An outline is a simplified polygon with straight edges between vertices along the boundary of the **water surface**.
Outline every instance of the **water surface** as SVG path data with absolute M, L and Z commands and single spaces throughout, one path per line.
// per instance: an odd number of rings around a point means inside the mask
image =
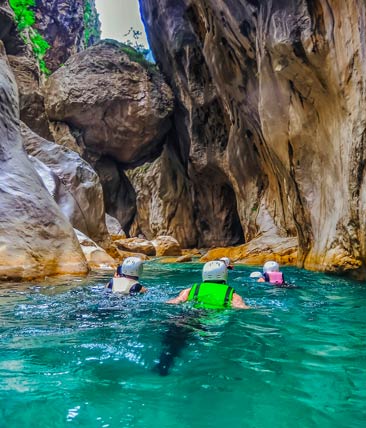
M 284 269 L 286 277 L 298 285 L 299 289 L 279 289 L 252 282 L 248 279 L 251 268 L 238 266 L 229 275 L 231 284 L 253 309 L 245 311 L 198 312 L 187 305 L 173 306 L 163 303 L 188 285 L 199 280 L 202 264 L 162 265 L 153 262 L 146 264 L 141 282 L 149 288 L 149 294 L 122 299 L 105 292 L 103 288 L 109 275 L 95 274 L 86 279 L 52 280 L 46 285 L 3 286 L 0 291 L 0 426 L 8 428 L 113 427 L 177 427 L 288 428 L 301 427 L 364 428 L 366 424 L 366 284 L 290 268 Z

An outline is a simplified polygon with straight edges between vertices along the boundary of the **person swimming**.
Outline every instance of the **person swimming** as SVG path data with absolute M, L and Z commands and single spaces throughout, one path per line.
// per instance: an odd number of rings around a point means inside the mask
M 280 268 L 278 263 L 274 261 L 269 261 L 264 264 L 263 269 L 263 273 L 258 271 L 250 273 L 250 278 L 255 280 L 258 282 L 265 282 L 278 287 L 289 288 L 296 288 L 295 284 L 290 284 L 285 281 L 284 274 L 278 269 Z
M 139 283 L 139 277 L 141 276 L 143 269 L 143 262 L 140 258 L 136 257 L 129 257 L 124 260 L 122 265 L 118 266 L 115 276 L 109 282 L 106 287 L 114 293 L 118 293 L 124 295 L 130 295 L 140 293 L 144 293 L 148 290 Z
M 227 281 L 228 273 L 226 264 L 220 260 L 218 261 L 211 261 L 205 264 L 202 271 L 202 283 L 193 285 L 193 286 L 182 291 L 179 296 L 168 301 L 166 303 L 175 304 L 182 303 L 188 301 L 192 301 L 199 307 L 209 309 L 221 309 L 228 308 L 247 309 L 249 308 L 244 302 L 242 298 L 237 294 L 233 288 L 227 285 Z

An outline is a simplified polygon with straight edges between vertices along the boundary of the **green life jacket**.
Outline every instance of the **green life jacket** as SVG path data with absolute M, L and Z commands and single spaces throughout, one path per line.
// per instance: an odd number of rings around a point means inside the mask
M 187 300 L 196 302 L 195 307 L 205 308 L 210 309 L 223 309 L 231 306 L 232 296 L 233 298 L 234 289 L 226 284 L 222 284 L 205 282 L 200 284 L 194 284 L 191 289 Z

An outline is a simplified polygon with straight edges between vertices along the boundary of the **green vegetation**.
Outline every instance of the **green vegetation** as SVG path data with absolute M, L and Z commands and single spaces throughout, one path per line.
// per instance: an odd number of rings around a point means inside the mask
M 151 72 L 159 71 L 158 70 L 158 68 L 156 64 L 149 61 L 145 58 L 145 54 L 144 51 L 141 51 L 137 50 L 131 46 L 126 44 L 122 44 L 121 50 L 128 55 L 131 60 L 140 64 L 144 67 Z
M 40 33 L 35 29 L 33 27 L 36 21 L 34 9 L 35 5 L 35 0 L 9 0 L 9 3 L 14 12 L 18 28 L 24 41 L 27 42 L 29 36 L 29 38 L 33 52 L 38 62 L 40 70 L 43 74 L 47 75 L 51 74 L 50 70 L 47 67 L 44 58 L 50 46 Z M 25 30 L 28 30 L 28 34 L 25 34 Z
M 33 9 L 32 9 L 35 5 L 35 0 L 9 0 L 10 5 L 13 10 L 15 14 L 18 27 L 19 30 L 22 31 L 26 28 L 33 26 L 35 23 L 35 14 Z
M 98 22 L 98 14 L 94 13 L 93 9 L 89 0 L 84 0 L 84 37 L 85 47 L 88 47 L 89 45 L 94 43 L 96 39 L 99 39 L 100 33 Z

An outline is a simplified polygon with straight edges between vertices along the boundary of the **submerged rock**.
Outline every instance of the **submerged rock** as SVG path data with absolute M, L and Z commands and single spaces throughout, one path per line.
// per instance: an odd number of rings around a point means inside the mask
M 19 126 L 19 110 L 16 83 L 7 60 L 2 42 L 0 40 L 0 279 L 18 280 L 39 278 L 59 274 L 85 274 L 88 270 L 86 261 L 72 227 L 48 192 L 23 149 Z
M 81 131 L 81 137 L 87 150 L 97 156 L 108 155 L 125 164 L 132 164 L 153 158 L 161 150 L 162 140 L 171 125 L 170 116 L 173 110 L 173 94 L 158 72 L 149 70 L 139 63 L 131 61 L 122 44 L 112 41 L 104 41 L 72 57 L 48 79 L 45 89 L 46 99 L 46 110 L 50 120 L 66 122 L 73 128 Z

